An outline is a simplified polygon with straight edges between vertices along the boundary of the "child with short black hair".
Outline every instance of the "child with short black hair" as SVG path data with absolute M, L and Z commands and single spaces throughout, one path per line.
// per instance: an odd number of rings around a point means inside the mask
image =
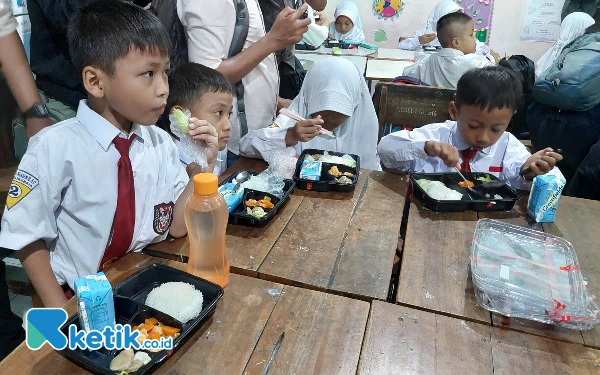
M 218 134 L 218 154 L 215 165 L 209 165 L 207 170 L 219 175 L 226 169 L 227 157 L 227 152 L 226 148 L 232 127 L 230 120 L 233 104 L 233 89 L 226 77 L 218 71 L 197 63 L 187 63 L 178 66 L 170 73 L 169 78 L 170 91 L 165 110 L 165 114 L 162 119 L 161 127 L 171 134 L 180 150 L 180 160 L 189 171 L 195 168 L 196 164 L 182 148 L 180 140 L 171 130 L 167 115 L 177 109 L 190 111 L 192 117 L 199 119 L 203 127 L 198 130 L 207 129 L 212 126 Z
M 495 64 L 486 57 L 476 54 L 476 39 L 474 35 L 474 26 L 471 17 L 463 13 L 455 12 L 441 17 L 437 24 L 437 36 L 442 48 L 438 53 L 431 54 L 414 64 L 404 69 L 403 75 L 416 78 L 433 86 L 449 88 L 455 88 L 460 78 L 468 69 L 479 68 Z
M 129 251 L 139 251 L 150 243 L 164 240 L 169 232 L 173 237 L 181 237 L 187 233 L 183 215 L 186 201 L 194 188 L 179 159 L 179 151 L 167 133 L 153 125 L 164 111 L 169 91 L 167 76 L 171 46 L 169 36 L 157 17 L 130 2 L 106 0 L 88 3 L 71 21 L 68 33 L 72 61 L 80 72 L 89 98 L 80 102 L 76 117 L 45 129 L 32 138 L 13 180 L 2 222 L 0 246 L 18 251 L 18 255 L 38 295 L 46 307 L 61 307 L 72 294 L 74 280 L 97 272 Z M 193 120 L 189 125 L 191 134 L 195 137 L 201 124 Z M 213 137 L 205 137 L 206 143 L 216 149 L 217 137 L 213 130 Z
M 517 76 L 511 71 L 502 67 L 493 66 L 468 71 L 459 79 L 455 100 L 449 104 L 450 117 L 455 121 L 428 125 L 411 131 L 404 130 L 385 136 L 378 146 L 379 155 L 384 166 L 407 172 L 421 173 L 452 172 L 456 167 L 466 172 L 487 172 L 501 179 L 508 179 L 515 188 L 528 188 L 528 181 L 537 175 L 543 175 L 552 170 L 557 162 L 562 159 L 561 155 L 548 148 L 531 155 L 522 143 L 511 134 L 505 131 L 521 99 L 523 86 Z M 531 168 L 531 173 L 522 178 L 518 173 L 525 168 Z

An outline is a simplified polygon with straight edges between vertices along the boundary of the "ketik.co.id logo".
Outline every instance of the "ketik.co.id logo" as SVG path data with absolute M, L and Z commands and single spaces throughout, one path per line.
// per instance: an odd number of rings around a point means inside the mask
M 110 350 L 115 349 L 119 350 L 128 349 L 140 350 L 156 349 L 160 350 L 165 349 L 169 350 L 173 348 L 173 339 L 169 337 L 158 340 L 146 340 L 141 344 L 137 340 L 140 334 L 138 330 L 132 331 L 131 326 L 118 324 L 114 327 L 105 327 L 102 331 L 92 330 L 88 332 L 81 330 L 73 324 L 68 327 L 68 338 L 60 329 L 67 320 L 67 314 L 64 309 L 42 308 L 29 309 L 26 315 L 26 345 L 32 350 L 39 350 L 46 342 L 56 350 L 63 350 L 68 346 L 70 350 L 81 349 L 97 350 L 103 348 Z

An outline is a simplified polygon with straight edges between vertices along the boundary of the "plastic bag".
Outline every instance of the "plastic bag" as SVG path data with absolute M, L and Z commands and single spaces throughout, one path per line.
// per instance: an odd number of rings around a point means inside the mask
M 207 148 L 204 146 L 204 142 L 195 140 L 193 139 L 177 125 L 178 119 L 174 114 L 169 114 L 170 126 L 171 131 L 180 141 L 180 147 L 188 156 L 204 170 L 206 170 L 208 166 L 206 153 Z M 186 109 L 183 113 L 188 117 L 188 122 L 192 112 Z
M 295 171 L 297 161 L 297 157 L 293 148 L 288 148 L 282 151 L 272 151 L 263 155 L 265 160 L 269 165 L 268 170 L 271 170 L 271 173 L 284 179 L 292 179 Z

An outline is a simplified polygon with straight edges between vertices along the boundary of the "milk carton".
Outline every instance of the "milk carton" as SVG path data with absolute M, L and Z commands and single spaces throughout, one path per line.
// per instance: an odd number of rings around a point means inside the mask
M 77 300 L 79 315 L 80 327 L 86 331 L 95 330 L 102 331 L 106 326 L 115 327 L 115 313 L 112 288 L 103 272 L 98 272 L 97 274 L 84 277 L 74 281 L 75 296 Z
M 536 176 L 533 182 L 529 198 L 527 211 L 528 215 L 538 223 L 553 222 L 563 188 L 564 188 L 566 181 L 560 172 L 555 167 L 552 171 L 545 175 Z

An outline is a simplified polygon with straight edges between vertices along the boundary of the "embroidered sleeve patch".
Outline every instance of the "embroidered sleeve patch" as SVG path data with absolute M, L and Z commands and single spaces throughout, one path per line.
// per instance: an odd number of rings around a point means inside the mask
M 39 180 L 31 174 L 22 170 L 17 170 L 17 171 L 9 188 L 6 204 L 8 209 L 9 210 L 19 202 L 26 196 L 35 188 L 39 185 Z
M 278 124 L 274 122 L 272 125 L 268 126 L 268 128 L 279 128 L 279 125 Z
M 173 218 L 173 214 L 174 204 L 173 202 L 159 204 L 154 206 L 153 228 L 155 232 L 160 235 L 164 235 L 169 229 L 172 223 Z

